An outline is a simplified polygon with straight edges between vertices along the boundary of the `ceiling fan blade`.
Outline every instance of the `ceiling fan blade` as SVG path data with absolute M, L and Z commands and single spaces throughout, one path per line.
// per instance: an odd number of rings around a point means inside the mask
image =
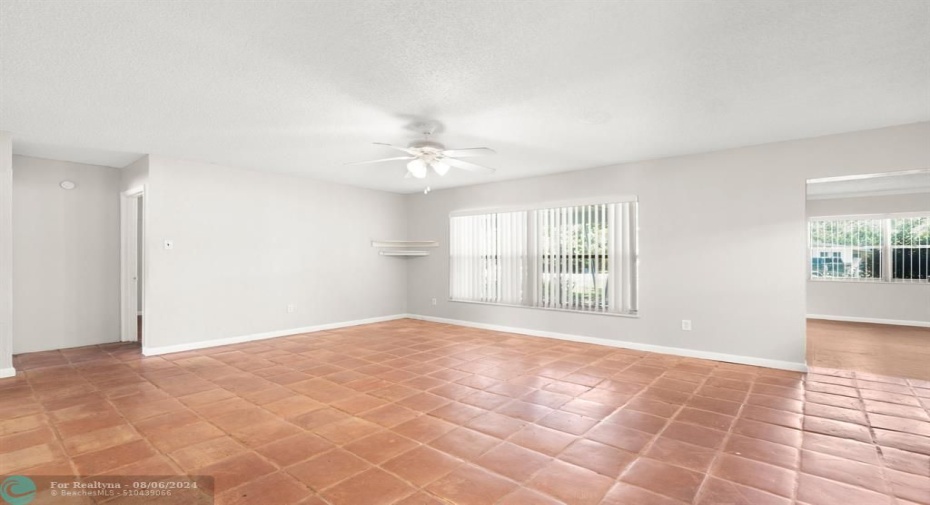
M 373 144 L 387 147 L 404 152 L 408 154 L 414 155 L 417 153 L 408 148 L 400 147 L 385 143 L 376 142 Z
M 445 156 L 458 157 L 468 157 L 490 155 L 496 154 L 496 152 L 492 149 L 484 147 L 478 147 L 474 148 L 467 148 L 446 150 L 441 153 Z
M 416 158 L 412 156 L 408 156 L 406 157 L 399 157 L 387 158 L 375 160 L 368 161 L 354 162 L 343 164 L 346 165 L 360 165 L 378 163 L 390 161 L 401 160 L 411 160 Z
M 495 172 L 494 168 L 484 166 L 461 160 L 453 158 L 445 157 L 441 160 L 453 167 L 461 169 L 470 171 L 483 172 Z

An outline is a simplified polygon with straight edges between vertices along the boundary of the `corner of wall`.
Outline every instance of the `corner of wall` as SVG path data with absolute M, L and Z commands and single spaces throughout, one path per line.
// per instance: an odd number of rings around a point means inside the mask
M 0 131 L 0 378 L 15 376 L 12 359 L 12 215 L 12 135 L 8 132 Z
M 134 162 L 121 169 L 121 183 L 120 187 L 121 191 L 129 191 L 137 188 L 143 185 L 147 182 L 150 163 L 150 155 L 144 155 Z
M 413 213 L 412 208 L 414 203 L 413 198 L 418 194 L 402 194 L 404 210 L 403 218 L 404 220 L 404 227 L 403 234 L 405 240 L 421 240 L 411 236 L 411 218 Z M 404 299 L 403 309 L 404 313 L 409 313 L 411 306 L 411 289 L 415 267 L 409 260 L 405 264 L 405 276 Z

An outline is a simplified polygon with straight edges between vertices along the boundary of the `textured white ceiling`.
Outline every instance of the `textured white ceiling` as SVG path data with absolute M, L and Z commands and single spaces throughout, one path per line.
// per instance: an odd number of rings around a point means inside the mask
M 616 163 L 930 120 L 930 1 L 894 1 L 610 2 L 500 1 L 186 1 L 1 1 L 0 6 L 0 56 L 3 65 L 0 95 L 0 128 L 13 132 L 17 152 L 46 157 L 81 156 L 80 161 L 120 166 L 142 153 L 155 153 L 252 169 L 278 171 L 399 192 L 419 191 L 424 183 L 403 178 L 403 163 L 346 167 L 341 164 L 396 154 L 371 142 L 405 143 L 416 136 L 410 124 L 428 118 L 443 126 L 436 138 L 450 147 L 489 146 L 500 155 L 479 160 L 499 170 L 494 176 L 458 172 L 428 181 L 437 188 L 580 169 Z

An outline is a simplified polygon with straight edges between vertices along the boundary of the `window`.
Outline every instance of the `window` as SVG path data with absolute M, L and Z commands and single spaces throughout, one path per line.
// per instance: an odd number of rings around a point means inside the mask
M 457 217 L 451 218 L 450 264 L 451 280 L 451 299 L 456 300 L 509 304 L 521 304 L 524 294 L 527 235 L 527 212 L 511 212 Z
M 636 314 L 637 234 L 637 202 L 620 202 L 576 205 L 487 214 L 453 215 L 450 219 L 450 279 L 452 300 L 517 305 L 551 309 L 620 314 Z
M 841 220 L 811 220 L 809 228 L 810 236 L 809 240 L 811 257 L 810 274 L 811 278 L 824 279 L 866 280 L 882 280 L 882 219 L 843 219 Z
M 892 255 L 892 280 L 926 281 L 930 272 L 930 217 L 923 217 L 908 217 L 894 218 L 890 220 L 890 228 Z
M 930 216 L 893 216 L 869 218 L 821 218 L 809 220 L 810 278 L 818 280 L 875 281 L 927 281 L 930 270 Z

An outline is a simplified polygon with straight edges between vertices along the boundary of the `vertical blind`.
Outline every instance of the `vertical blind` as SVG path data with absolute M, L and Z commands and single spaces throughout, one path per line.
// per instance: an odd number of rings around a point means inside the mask
M 527 212 L 514 212 L 451 217 L 450 257 L 451 299 L 509 304 L 519 304 L 523 302 L 527 247 Z
M 630 202 L 566 207 L 536 210 L 534 214 L 538 281 L 534 304 L 541 307 L 602 312 L 628 313 L 635 312 L 635 203 Z
M 635 313 L 637 309 L 636 296 L 637 254 L 636 236 L 637 227 L 636 202 L 627 202 L 557 207 L 515 212 L 454 216 L 450 219 L 451 236 L 450 265 L 451 299 L 459 301 L 472 301 L 607 313 Z

